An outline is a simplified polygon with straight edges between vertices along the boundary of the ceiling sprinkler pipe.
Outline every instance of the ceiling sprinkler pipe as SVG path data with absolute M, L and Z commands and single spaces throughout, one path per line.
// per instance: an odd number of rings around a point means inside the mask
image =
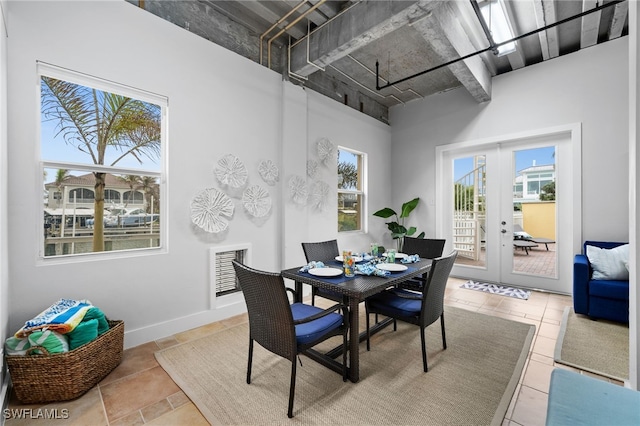
M 271 69 L 271 46 L 272 42 L 285 32 L 287 31 L 301 20 L 303 19 L 312 12 L 323 4 L 327 0 L 320 0 L 320 1 L 311 7 L 311 8 L 304 12 L 297 18 L 282 29 L 275 35 L 270 38 L 267 43 L 268 47 L 268 68 Z

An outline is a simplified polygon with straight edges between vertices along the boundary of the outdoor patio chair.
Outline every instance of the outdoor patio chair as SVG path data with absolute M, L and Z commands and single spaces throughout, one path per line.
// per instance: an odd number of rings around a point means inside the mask
M 254 340 L 269 351 L 291 361 L 291 377 L 288 410 L 288 417 L 292 419 L 295 389 L 296 371 L 296 357 L 300 354 L 305 354 L 314 346 L 334 336 L 342 335 L 343 352 L 342 369 L 343 381 L 347 381 L 347 370 L 346 365 L 347 347 L 348 314 L 346 305 L 337 304 L 325 310 L 309 305 L 301 303 L 290 304 L 286 292 L 290 291 L 295 294 L 294 290 L 286 287 L 281 274 L 258 271 L 233 260 L 232 262 L 246 303 L 250 326 L 247 377 L 247 383 L 251 384 L 251 374 Z M 264 381 L 269 376 L 262 376 Z
M 333 262 L 336 256 L 340 255 L 336 239 L 322 242 L 306 242 L 301 243 L 307 262 L 316 261 L 329 262 Z M 315 297 L 318 296 L 334 301 L 339 302 L 343 302 L 343 295 L 339 293 L 329 290 L 312 287 L 312 295 L 311 304 L 315 306 Z
M 403 252 L 409 255 L 417 254 L 424 259 L 434 259 L 442 256 L 443 251 L 446 240 L 444 239 L 424 239 L 408 237 L 404 237 Z M 424 285 L 425 279 L 417 277 L 399 284 L 399 287 L 408 289 L 421 291 Z
M 445 331 L 444 314 L 444 296 L 446 285 L 457 255 L 457 251 L 453 251 L 446 256 L 437 258 L 433 260 L 423 292 L 416 292 L 404 289 L 391 289 L 371 296 L 365 300 L 366 314 L 367 344 L 367 350 L 370 351 L 370 314 L 380 314 L 394 319 L 394 332 L 396 328 L 395 319 L 417 325 L 420 329 L 423 364 L 424 372 L 428 372 L 425 333 L 425 328 L 440 318 L 443 348 L 447 348 Z
M 534 237 L 529 234 L 525 231 L 523 229 L 519 224 L 514 224 L 514 240 L 528 241 L 533 243 L 540 244 L 544 244 L 548 252 L 549 249 L 548 244 L 552 244 L 556 242 L 551 239 L 540 237 Z

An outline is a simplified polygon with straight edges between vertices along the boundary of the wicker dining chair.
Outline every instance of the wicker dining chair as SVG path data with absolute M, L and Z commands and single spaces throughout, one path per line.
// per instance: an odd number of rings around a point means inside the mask
M 433 260 L 423 292 L 416 292 L 404 289 L 390 289 L 369 297 L 365 300 L 366 314 L 367 350 L 370 351 L 370 314 L 380 314 L 394 319 L 394 331 L 395 329 L 395 319 L 420 326 L 423 366 L 424 372 L 428 372 L 425 332 L 426 327 L 433 323 L 440 317 L 443 348 L 447 349 L 444 316 L 444 295 L 447 282 L 458 252 L 454 251 L 445 256 L 434 259 Z
M 409 255 L 417 254 L 424 259 L 434 259 L 442 256 L 446 239 L 424 239 L 408 237 L 404 237 L 403 248 L 403 252 Z M 424 285 L 425 280 L 419 277 L 417 277 L 399 284 L 398 287 L 413 290 L 421 291 Z
M 301 243 L 307 262 L 315 261 L 330 262 L 334 261 L 336 256 L 340 256 L 337 239 L 320 242 L 305 242 Z M 324 289 L 313 287 L 312 292 L 311 304 L 315 306 L 315 297 L 318 296 L 337 302 L 343 302 L 343 295 L 339 293 Z
M 343 381 L 347 381 L 347 346 L 348 314 L 346 305 L 338 304 L 324 310 L 313 306 L 301 303 L 290 304 L 286 292 L 290 291 L 295 294 L 294 290 L 285 286 L 282 276 L 278 273 L 263 272 L 246 266 L 234 260 L 232 262 L 246 303 L 250 327 L 247 375 L 247 383 L 251 384 L 251 375 L 254 341 L 269 351 L 290 361 L 292 365 L 288 409 L 288 417 L 292 419 L 296 376 L 296 357 L 300 354 L 304 354 L 314 346 L 334 336 L 342 335 L 343 345 L 342 373 Z

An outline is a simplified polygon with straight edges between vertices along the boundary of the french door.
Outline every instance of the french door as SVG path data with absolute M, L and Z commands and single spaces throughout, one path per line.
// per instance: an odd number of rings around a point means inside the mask
M 451 275 L 476 280 L 570 294 L 572 287 L 572 256 L 580 246 L 580 126 L 570 126 L 539 132 L 532 132 L 480 141 L 440 146 L 437 150 L 437 183 L 438 199 L 443 201 L 437 211 L 438 233 L 446 238 L 449 248 L 458 250 L 458 259 Z

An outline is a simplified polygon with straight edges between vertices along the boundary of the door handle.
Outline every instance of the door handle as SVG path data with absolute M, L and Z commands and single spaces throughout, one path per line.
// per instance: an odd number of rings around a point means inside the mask
M 501 228 L 501 233 L 505 234 L 506 232 L 507 234 L 507 230 L 503 228 L 502 230 Z

